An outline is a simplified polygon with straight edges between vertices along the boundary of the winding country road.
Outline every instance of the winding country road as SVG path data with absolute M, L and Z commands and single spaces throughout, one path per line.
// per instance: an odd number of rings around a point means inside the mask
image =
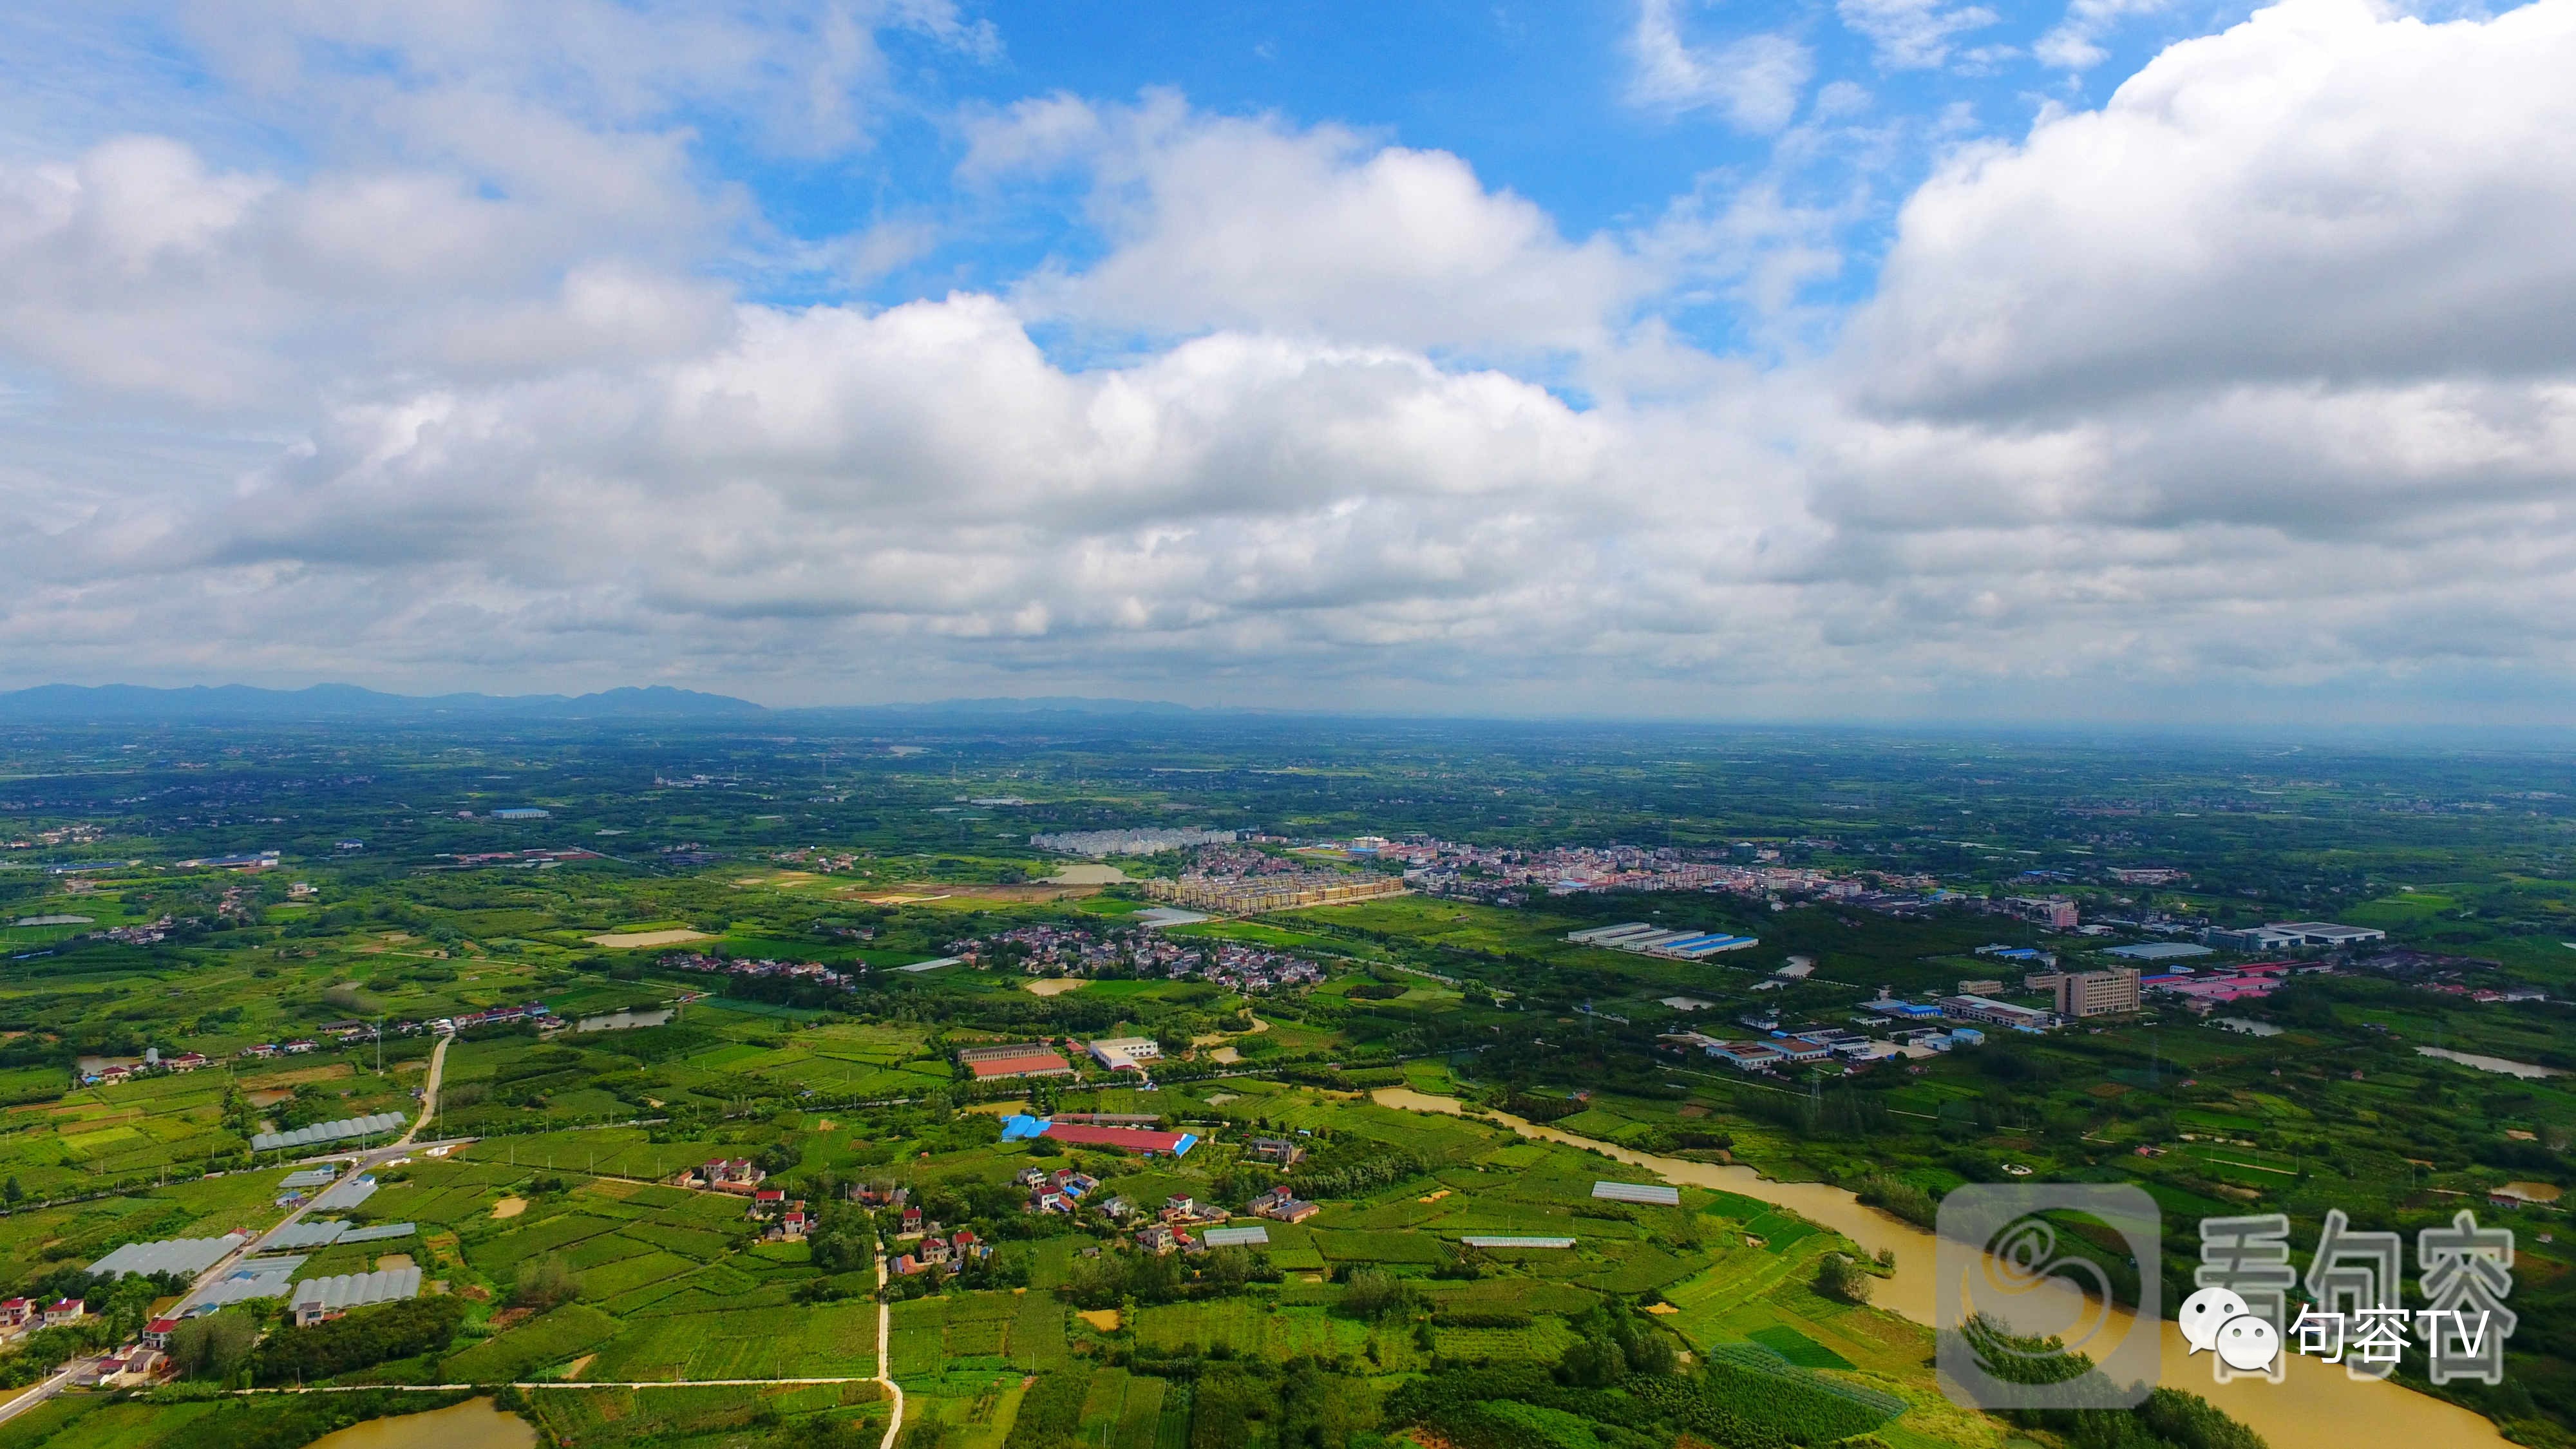
M 889 1425 L 881 1444 L 881 1449 L 894 1449 L 902 1426 L 905 1403 L 903 1392 L 890 1373 L 890 1304 L 884 1296 L 888 1280 L 888 1266 L 881 1247 L 877 1255 L 878 1303 L 878 1369 L 876 1380 L 884 1385 L 890 1396 L 892 1408 Z
M 443 1075 L 444 1059 L 454 1039 L 452 1034 L 442 1034 L 435 1046 L 425 1073 L 421 1113 L 408 1131 L 391 1147 L 398 1149 L 409 1147 L 423 1130 L 434 1121 Z
M 442 1034 L 433 1050 L 426 1073 L 420 1115 L 399 1140 L 385 1146 L 354 1153 L 314 1159 L 336 1161 L 345 1156 L 352 1166 L 340 1176 L 342 1182 L 410 1149 L 435 1118 L 445 1058 L 454 1036 Z M 182 1305 L 230 1272 L 241 1259 L 258 1254 L 278 1233 L 301 1220 L 324 1196 L 318 1192 L 271 1227 L 230 1252 L 195 1277 L 182 1299 Z M 0 1425 L 59 1394 L 92 1355 L 70 1361 L 51 1376 L 0 1405 Z M 883 1345 L 881 1341 L 880 1376 L 884 1371 Z M 884 1310 L 881 1304 L 881 1339 Z M 885 1449 L 893 1449 L 890 1436 Z

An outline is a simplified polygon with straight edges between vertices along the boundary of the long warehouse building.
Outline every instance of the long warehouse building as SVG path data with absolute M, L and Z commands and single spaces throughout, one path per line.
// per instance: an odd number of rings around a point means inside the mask
M 1694 960 L 1760 945 L 1758 938 L 1694 929 L 1669 929 L 1638 921 L 1571 932 L 1565 938 L 1568 942 L 1671 959 Z
M 346 1221 L 306 1221 L 282 1227 L 271 1234 L 263 1245 L 265 1251 L 275 1251 L 389 1240 L 410 1236 L 417 1230 L 413 1223 L 395 1223 L 362 1227 Z
M 296 1324 L 301 1328 L 335 1317 L 351 1309 L 379 1303 L 410 1299 L 419 1295 L 423 1270 L 411 1267 L 306 1280 L 295 1285 L 290 1299 Z
M 118 1277 L 128 1274 L 174 1273 L 191 1277 L 209 1268 L 246 1240 L 243 1234 L 229 1234 L 221 1237 L 130 1243 L 117 1248 L 89 1266 L 87 1272 L 96 1277 Z
M 288 1132 L 256 1134 L 252 1139 L 253 1149 L 259 1151 L 320 1145 L 332 1142 L 364 1137 L 400 1129 L 409 1120 L 404 1114 L 388 1112 L 312 1125 Z

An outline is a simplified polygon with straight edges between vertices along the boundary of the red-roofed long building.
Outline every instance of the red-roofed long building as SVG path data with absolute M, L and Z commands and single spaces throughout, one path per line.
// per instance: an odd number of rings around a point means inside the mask
M 1039 1076 L 1073 1075 L 1073 1068 L 1061 1054 L 1053 1051 L 1036 1051 L 1028 1054 L 970 1059 L 966 1063 L 976 1080 Z
M 1185 1154 L 1197 1141 L 1196 1135 L 1139 1128 L 1051 1122 L 1040 1135 L 1070 1145 L 1101 1148 L 1139 1153 L 1166 1153 L 1176 1156 Z

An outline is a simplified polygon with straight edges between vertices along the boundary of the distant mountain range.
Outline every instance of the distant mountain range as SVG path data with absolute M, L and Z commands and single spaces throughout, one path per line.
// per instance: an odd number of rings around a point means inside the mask
M 557 694 L 498 696 L 474 693 L 411 697 L 342 684 L 322 684 L 294 691 L 237 685 L 162 688 L 128 685 L 80 686 L 53 684 L 0 693 L 0 722 L 69 724 L 103 722 L 161 723 L 365 720 L 424 722 L 479 720 L 651 720 L 713 723 L 854 715 L 949 716 L 1061 714 L 1181 716 L 1200 712 L 1171 703 L 1078 697 L 960 699 L 916 704 L 777 710 L 733 697 L 663 686 L 626 687 L 575 696 Z
M 157 688 L 128 685 L 83 686 L 48 685 L 0 694 L 0 720 L 31 722 L 386 719 L 492 718 L 656 718 L 693 719 L 750 718 L 768 713 L 759 705 L 730 697 L 666 687 L 624 688 L 577 696 L 551 695 L 497 696 L 474 693 L 406 697 L 343 684 L 323 684 L 297 690 L 273 690 L 240 685 Z
M 1202 709 L 1168 702 L 1073 696 L 958 698 L 919 704 L 898 704 L 780 712 L 785 713 L 879 713 L 966 715 L 1060 713 L 1095 715 L 1128 715 L 1143 714 L 1180 716 L 1231 711 Z

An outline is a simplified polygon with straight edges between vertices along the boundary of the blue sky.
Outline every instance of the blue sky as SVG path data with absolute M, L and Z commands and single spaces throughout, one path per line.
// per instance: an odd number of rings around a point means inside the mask
M 2576 0 L 2477 10 L 2302 0 L 2256 9 L 2120 0 L 2023 7 L 1903 0 L 1252 7 L 834 0 L 749 4 L 174 0 L 0 14 L 0 570 L 0 684 L 350 680 L 393 689 L 574 689 L 664 681 L 790 704 L 1071 691 L 1261 705 L 1788 718 L 2550 720 L 2565 708 L 2576 627 L 2576 262 L 2557 241 L 2576 220 Z
M 1008 27 L 1002 49 L 988 63 L 957 65 L 930 53 L 919 57 L 943 100 L 997 107 L 1050 91 L 1114 100 L 1165 87 L 1214 112 L 1341 123 L 1404 146 L 1449 151 L 1468 160 L 1485 183 L 1535 200 L 1572 236 L 1645 224 L 1712 173 L 1756 174 L 1771 165 L 1782 126 L 1732 124 L 1718 110 L 1636 103 L 1638 7 L 1605 3 L 1538 5 L 1441 3 L 1399 7 L 1319 4 L 1254 15 L 1249 7 L 1029 6 L 992 14 Z M 1887 190 L 1860 238 L 1881 236 L 1894 204 L 1930 163 L 1937 145 L 1966 133 L 2013 135 L 2043 106 L 2097 100 L 2166 39 L 2241 18 L 2244 10 L 2125 18 L 2102 32 L 2107 58 L 2083 74 L 2047 67 L 2027 51 L 2064 19 L 2052 6 L 1955 31 L 1943 50 L 2008 50 L 2016 53 L 1962 65 L 1881 62 L 1875 43 L 1824 6 L 1678 6 L 1671 17 L 1681 43 L 1710 52 L 1752 35 L 1784 35 L 1808 57 L 1795 120 L 1813 121 L 1819 93 L 1836 84 L 1859 89 L 1852 114 L 1896 135 L 1871 177 Z M 885 196 L 894 205 L 937 198 L 956 150 L 949 118 L 933 110 L 890 133 L 884 162 L 913 181 Z M 1808 185 L 1839 190 L 1863 165 L 1839 146 L 1792 170 Z M 804 210 L 800 193 L 817 178 L 800 171 L 771 192 L 781 210 Z M 873 175 L 862 190 L 821 186 L 838 207 L 878 193 Z M 1080 251 L 1088 239 L 1052 231 L 1047 242 Z

